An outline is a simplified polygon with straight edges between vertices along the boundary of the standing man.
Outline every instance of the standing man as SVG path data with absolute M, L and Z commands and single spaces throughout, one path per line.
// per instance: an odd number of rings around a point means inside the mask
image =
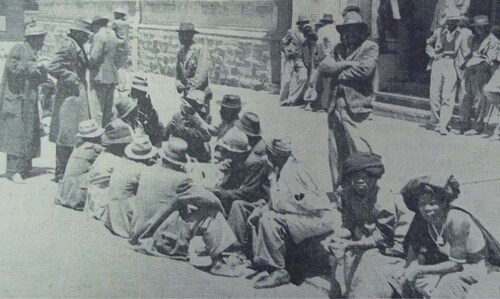
M 329 140 L 329 160 L 334 189 L 338 186 L 340 166 L 351 153 L 361 150 L 370 151 L 370 146 L 363 134 L 363 123 L 369 116 L 372 110 L 373 92 L 373 82 L 378 60 L 379 49 L 377 44 L 367 39 L 369 34 L 367 25 L 356 11 L 347 11 L 344 17 L 344 23 L 335 27 L 343 38 L 340 43 L 335 46 L 335 57 L 326 58 L 320 65 L 319 72 L 325 77 L 331 77 L 331 92 L 328 110 Z
M 47 74 L 46 67 L 41 63 L 37 61 L 37 52 L 42 49 L 47 32 L 33 22 L 26 25 L 24 36 L 25 41 L 14 46 L 8 55 L 0 87 L 0 151 L 7 154 L 7 167 L 6 172 L 9 179 L 16 183 L 24 183 L 24 176 L 32 169 L 32 159 L 40 156 L 41 147 L 40 124 L 38 105 L 38 86 L 47 80 Z
M 458 15 L 449 15 L 446 20 L 445 27 L 436 29 L 433 34 L 427 41 L 426 51 L 428 55 L 432 60 L 431 65 L 431 81 L 430 90 L 431 114 L 428 126 L 431 128 L 437 126 L 436 130 L 442 135 L 448 135 L 448 125 L 451 119 L 457 94 L 458 80 L 463 77 L 463 70 L 462 66 L 465 61 L 465 57 L 470 54 L 468 35 L 458 26 L 462 18 Z
M 117 54 L 117 49 L 121 42 L 116 36 L 115 32 L 107 27 L 109 21 L 107 17 L 97 16 L 92 19 L 92 32 L 95 33 L 93 37 L 92 44 L 89 55 L 90 87 L 94 90 L 100 105 L 100 110 L 102 118 L 102 127 L 104 127 L 111 121 L 112 117 L 113 100 L 115 88 L 118 83 L 118 62 L 120 58 Z
M 304 25 L 309 24 L 310 21 L 303 16 L 299 16 L 296 29 L 290 29 L 282 40 L 282 49 L 285 61 L 283 66 L 281 82 L 280 101 L 280 105 L 285 106 L 294 105 L 300 100 L 304 93 L 307 82 L 307 70 L 302 59 L 302 47 L 305 40 L 303 32 Z
M 205 47 L 201 44 L 197 44 L 193 42 L 194 35 L 199 33 L 195 28 L 194 24 L 182 22 L 178 31 L 181 48 L 177 54 L 176 77 L 176 83 L 177 91 L 185 96 L 192 90 L 199 90 L 205 93 L 204 101 L 207 108 L 207 114 L 210 114 L 210 101 L 212 98 L 212 92 L 209 85 L 209 80 L 210 62 L 208 53 Z
M 64 172 L 74 146 L 74 135 L 77 131 L 70 136 L 71 142 L 66 142 L 60 138 L 60 132 L 70 126 L 78 130 L 78 126 L 81 121 L 90 118 L 88 103 L 86 92 L 88 85 L 86 75 L 89 61 L 86 53 L 84 49 L 84 45 L 88 40 L 91 33 L 90 28 L 91 24 L 89 20 L 80 18 L 76 18 L 70 28 L 70 32 L 65 39 L 63 45 L 56 53 L 47 66 L 49 74 L 57 79 L 56 93 L 51 122 L 49 140 L 51 142 L 56 143 L 56 165 L 54 182 L 58 182 L 63 178 Z M 65 100 L 72 96 L 80 97 L 86 106 L 87 117 L 81 120 L 70 117 L 71 124 L 62 122 L 60 112 Z
M 125 70 L 128 61 L 129 49 L 129 37 L 130 25 L 127 19 L 127 13 L 122 9 L 118 9 L 114 11 L 114 20 L 110 28 L 113 29 L 118 39 L 122 41 L 118 50 L 118 57 L 117 64 L 118 62 L 119 83 L 117 89 L 120 91 L 124 91 L 127 87 L 127 74 Z

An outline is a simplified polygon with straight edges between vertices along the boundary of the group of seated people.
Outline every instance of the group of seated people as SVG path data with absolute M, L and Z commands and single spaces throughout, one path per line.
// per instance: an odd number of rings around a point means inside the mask
M 263 138 L 259 117 L 251 112 L 241 113 L 242 103 L 239 96 L 225 95 L 220 103 L 221 125 L 212 125 L 203 96 L 193 91 L 181 98 L 181 109 L 161 132 L 159 140 L 152 141 L 137 113 L 138 100 L 128 95 L 116 102 L 117 118 L 103 129 L 92 119 L 80 123 L 78 136 L 81 140 L 73 152 L 54 199 L 57 204 L 78 210 L 102 222 L 113 234 L 128 239 L 134 250 L 148 255 L 165 256 L 186 261 L 215 275 L 230 277 L 242 277 L 248 268 L 267 273 L 255 281 L 254 288 L 270 288 L 289 283 L 291 279 L 288 266 L 292 246 L 314 239 L 322 240 L 318 248 L 328 255 L 331 268 L 331 297 L 390 297 L 394 295 L 417 297 L 465 297 L 485 276 L 491 264 L 499 264 L 500 245 L 468 211 L 452 206 L 459 193 L 459 184 L 452 175 L 441 180 L 428 176 L 413 179 L 401 190 L 402 199 L 377 185 L 385 170 L 380 156 L 373 153 L 355 152 L 344 162 L 341 175 L 340 201 L 333 204 L 310 170 L 293 155 L 291 139 L 287 137 Z M 200 237 L 205 245 L 192 250 L 190 246 L 194 237 Z M 217 139 L 213 154 L 210 145 L 212 136 Z

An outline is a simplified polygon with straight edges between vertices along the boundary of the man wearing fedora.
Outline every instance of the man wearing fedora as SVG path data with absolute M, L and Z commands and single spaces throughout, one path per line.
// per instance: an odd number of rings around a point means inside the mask
M 138 114 L 138 121 L 142 124 L 144 131 L 149 137 L 152 143 L 156 147 L 160 147 L 163 140 L 164 130 L 164 125 L 159 119 L 158 113 L 153 106 L 149 92 L 148 83 L 147 78 L 135 75 L 133 78 L 130 93 L 130 97 L 137 100 Z
M 130 220 L 133 213 L 133 209 L 136 199 L 136 194 L 139 183 L 140 173 L 147 167 L 155 165 L 157 161 L 158 151 L 152 144 L 148 137 L 144 135 L 135 138 L 134 141 L 125 147 L 124 156 L 115 166 L 109 181 L 109 199 L 103 219 L 104 225 L 114 234 L 124 238 L 130 238 Z
M 282 50 L 284 57 L 284 63 L 282 67 L 280 98 L 280 105 L 284 106 L 295 105 L 301 100 L 305 90 L 304 90 L 307 83 L 307 70 L 302 59 L 302 49 L 305 39 L 303 32 L 304 26 L 310 22 L 305 16 L 299 16 L 297 23 L 297 28 L 290 29 L 282 40 Z
M 460 82 L 463 78 L 464 71 L 462 66 L 465 62 L 465 58 L 470 54 L 469 41 L 469 35 L 462 30 L 458 25 L 462 17 L 456 12 L 450 11 L 447 16 L 445 26 L 435 30 L 433 35 L 426 42 L 426 51 L 431 60 L 431 78 L 430 91 L 431 113 L 427 128 L 434 128 L 442 135 L 447 135 L 449 130 L 449 123 L 451 119 Z
M 114 171 L 114 167 L 120 163 L 120 159 L 124 156 L 124 152 L 127 145 L 133 141 L 132 133 L 129 126 L 120 119 L 116 119 L 106 126 L 102 140 L 102 144 L 106 149 L 99 155 L 89 171 L 89 179 L 86 202 L 84 210 L 88 216 L 98 220 L 102 220 L 105 214 L 107 205 L 109 201 L 109 183 L 111 175 Z
M 138 101 L 125 94 L 121 93 L 119 97 L 117 98 L 115 106 L 117 114 L 116 116 L 124 122 L 129 126 L 134 137 L 139 136 L 145 135 L 144 127 L 138 118 Z
M 35 21 L 27 24 L 24 33 L 24 41 L 17 44 L 12 48 L 5 63 L 4 72 L 0 86 L 0 151 L 6 153 L 7 157 L 6 173 L 8 178 L 16 183 L 24 183 L 24 179 L 32 167 L 32 159 L 40 156 L 41 142 L 40 118 L 38 108 L 38 86 L 47 80 L 47 70 L 45 65 L 38 61 L 37 53 L 42 49 L 47 31 L 40 27 Z
M 223 209 L 219 200 L 211 193 L 193 183 L 192 179 L 185 173 L 185 165 L 188 161 L 187 152 L 188 146 L 186 142 L 179 138 L 173 137 L 163 143 L 163 147 L 160 153 L 162 164 L 147 168 L 141 174 L 135 206 L 131 222 L 130 243 L 136 251 L 152 255 L 163 255 L 185 259 L 188 254 L 190 240 L 193 236 L 201 234 L 208 254 L 211 258 L 210 271 L 213 275 L 234 276 L 240 275 L 235 268 L 225 263 L 222 258 L 222 252 L 232 245 L 236 240 L 224 217 Z
M 83 210 L 86 199 L 86 188 L 81 187 L 88 185 L 88 175 L 91 167 L 96 159 L 104 149 L 100 144 L 102 135 L 104 131 L 95 120 L 91 119 L 80 122 L 79 127 L 79 131 L 75 136 L 81 140 L 77 144 L 72 152 L 67 164 L 64 174 L 64 179 L 59 182 L 55 199 L 56 204 L 77 210 Z
M 200 33 L 195 28 L 194 24 L 185 22 L 181 23 L 178 31 L 181 47 L 177 55 L 176 76 L 176 83 L 177 91 L 186 96 L 190 91 L 197 90 L 204 92 L 204 101 L 208 115 L 210 112 L 210 102 L 212 98 L 212 92 L 209 85 L 210 62 L 208 52 L 205 46 L 194 42 L 194 35 Z
M 232 205 L 235 201 L 256 202 L 262 199 L 265 201 L 269 198 L 268 187 L 269 186 L 267 178 L 270 170 L 263 159 L 254 159 L 248 160 L 252 151 L 248 138 L 241 130 L 235 127 L 228 131 L 226 135 L 219 141 L 215 149 L 215 158 L 221 168 L 224 175 L 216 186 L 211 190 L 220 200 L 226 212 L 230 213 Z
M 370 146 L 363 131 L 364 123 L 372 111 L 372 102 L 374 98 L 373 82 L 377 65 L 379 52 L 378 45 L 372 41 L 368 40 L 369 28 L 356 11 L 349 11 L 344 14 L 344 22 L 336 27 L 342 38 L 340 43 L 335 46 L 335 56 L 326 58 L 320 65 L 319 70 L 321 76 L 331 78 L 330 85 L 330 97 L 327 111 L 328 115 L 329 137 L 329 161 L 334 189 L 337 188 L 340 168 L 344 160 L 353 152 L 360 150 L 369 151 Z
M 81 18 L 75 18 L 72 23 L 69 29 L 70 33 L 65 38 L 61 47 L 54 55 L 48 64 L 47 68 L 50 75 L 57 79 L 56 92 L 50 127 L 49 141 L 56 143 L 56 168 L 54 181 L 58 182 L 63 177 L 66 165 L 71 154 L 74 144 L 74 136 L 78 131 L 78 126 L 81 121 L 90 118 L 90 115 L 87 94 L 87 89 L 88 85 L 86 75 L 89 62 L 87 54 L 84 47 L 92 33 L 90 30 L 91 24 L 89 20 Z M 78 111 L 83 113 L 76 113 L 77 107 L 66 104 L 66 109 L 62 109 L 64 102 L 71 97 L 79 97 L 72 100 L 73 104 L 78 104 Z M 61 132 L 67 129 L 71 129 L 65 132 Z
M 491 108 L 483 92 L 484 87 L 489 81 L 497 65 L 496 59 L 499 49 L 499 39 L 489 32 L 491 27 L 488 17 L 484 15 L 477 15 L 474 19 L 472 26 L 474 34 L 470 41 L 471 52 L 464 66 L 465 70 L 463 83 L 465 88 L 460 103 L 460 124 L 459 133 L 467 136 L 481 134 L 485 128 L 484 119 Z
M 211 151 L 209 143 L 211 139 L 206 118 L 208 115 L 206 112 L 204 98 L 204 93 L 198 90 L 193 90 L 183 97 L 180 111 L 173 116 L 166 128 L 165 139 L 172 137 L 170 136 L 178 137 L 184 140 L 188 143 L 188 155 L 193 158 L 202 163 L 209 162 L 211 159 Z
M 326 193 L 318 188 L 317 181 L 309 170 L 292 155 L 291 143 L 288 138 L 273 138 L 267 145 L 267 163 L 272 167 L 273 171 L 269 176 L 270 184 L 270 198 L 268 204 L 255 209 L 247 220 L 254 228 L 253 246 L 254 250 L 254 265 L 268 271 L 270 275 L 261 277 L 254 284 L 254 288 L 273 288 L 290 282 L 290 277 L 286 267 L 285 257 L 290 243 L 299 244 L 306 239 L 330 233 L 340 227 L 341 223 L 340 214 L 335 211 Z
M 116 33 L 107 27 L 109 19 L 102 16 L 97 16 L 92 19 L 92 31 L 94 34 L 89 54 L 90 88 L 94 91 L 100 106 L 100 115 L 93 118 L 102 119 L 101 125 L 104 127 L 112 120 L 112 112 L 115 87 L 119 82 L 118 68 L 121 57 L 118 49 L 125 42 L 117 38 Z
M 217 126 L 210 126 L 210 134 L 220 140 L 230 129 L 234 127 L 235 122 L 239 120 L 239 114 L 242 108 L 242 102 L 240 96 L 236 95 L 225 95 L 222 100 L 217 102 L 217 103 L 221 105 L 220 111 L 221 123 Z

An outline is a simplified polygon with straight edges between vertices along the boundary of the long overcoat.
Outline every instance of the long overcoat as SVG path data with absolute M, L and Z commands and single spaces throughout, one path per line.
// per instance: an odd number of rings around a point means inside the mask
M 38 86 L 48 78 L 45 69 L 37 67 L 37 55 L 27 42 L 17 44 L 13 47 L 7 59 L 2 79 L 0 83 L 0 151 L 15 156 L 27 158 L 35 158 L 40 156 L 41 146 L 40 123 L 38 107 Z

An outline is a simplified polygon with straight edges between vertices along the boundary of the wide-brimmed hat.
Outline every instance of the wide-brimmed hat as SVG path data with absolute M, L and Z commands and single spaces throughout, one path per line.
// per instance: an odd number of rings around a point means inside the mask
M 119 118 L 123 118 L 125 117 L 137 107 L 137 99 L 134 99 L 129 96 L 125 94 L 120 94 L 120 95 L 117 102 L 116 101 L 115 107 L 117 111 L 117 117 Z
M 143 135 L 135 138 L 135 140 L 125 148 L 124 152 L 127 157 L 133 160 L 145 160 L 150 159 L 154 157 L 158 154 L 158 150 L 153 146 L 148 136 L 147 135 Z
M 281 157 L 287 157 L 291 155 L 292 151 L 291 145 L 291 141 L 290 137 L 286 136 L 284 137 L 275 137 L 271 139 L 266 141 L 266 149 L 271 153 L 276 156 Z
M 354 11 L 350 11 L 345 14 L 344 18 L 344 22 L 342 24 L 336 25 L 336 28 L 339 33 L 343 33 L 343 32 L 347 26 L 348 27 L 352 26 L 360 28 L 360 30 L 364 30 L 365 31 L 369 29 L 368 24 L 364 22 L 360 14 Z
M 236 95 L 224 95 L 223 99 L 221 100 L 216 101 L 217 103 L 223 107 L 234 109 L 239 109 L 242 107 L 242 103 L 243 104 L 241 99 L 240 96 Z
M 488 16 L 484 15 L 478 15 L 473 18 L 473 24 L 470 25 L 474 27 L 485 26 L 489 26 L 490 24 Z
M 137 75 L 136 74 L 133 78 L 131 88 L 134 89 L 148 93 L 148 83 L 147 78 L 142 77 Z
M 104 129 L 98 125 L 96 121 L 93 119 L 88 119 L 90 120 L 85 120 L 79 123 L 79 132 L 74 136 L 81 138 L 95 138 L 100 136 L 104 133 Z
M 116 119 L 110 123 L 105 127 L 105 131 L 102 139 L 102 143 L 106 145 L 121 144 L 130 144 L 133 140 L 130 127 L 124 122 L 120 119 Z
M 176 137 L 170 137 L 170 139 L 162 144 L 162 149 L 160 152 L 160 156 L 164 159 L 176 165 L 184 165 L 188 160 L 187 152 L 188 148 L 187 142 L 180 138 Z
M 324 14 L 322 18 L 319 21 L 323 23 L 334 23 L 335 21 L 333 19 L 333 15 L 331 14 Z
M 46 35 L 48 32 L 40 26 L 37 23 L 37 22 L 33 20 L 25 25 L 25 29 L 24 34 L 25 37 L 32 36 L 39 36 Z
M 92 24 L 90 20 L 84 18 L 78 17 L 76 18 L 75 18 L 69 28 L 69 30 L 79 31 L 89 34 L 93 33 L 90 30 L 91 24 Z
M 106 17 L 101 15 L 97 15 L 92 18 L 92 25 L 96 24 L 97 23 L 105 23 L 109 22 L 109 18 Z
M 126 17 L 127 13 L 125 10 L 126 9 L 120 8 L 116 9 L 112 12 L 115 14 L 118 14 L 125 15 Z
M 191 32 L 195 34 L 196 34 L 200 33 L 196 30 L 195 29 L 195 25 L 193 23 L 187 22 L 184 22 L 180 23 L 179 29 L 176 31 L 181 32 Z
M 302 15 L 300 15 L 299 14 L 298 19 L 296 23 L 297 25 L 306 24 L 310 22 L 309 18 L 306 17 Z
M 236 153 L 245 153 L 250 151 L 251 147 L 249 143 L 247 135 L 237 128 L 231 128 L 219 141 L 217 145 L 231 152 Z
M 262 132 L 258 115 L 252 112 L 246 112 L 241 118 L 235 122 L 235 126 L 248 136 L 251 136 L 256 137 L 261 136 Z

